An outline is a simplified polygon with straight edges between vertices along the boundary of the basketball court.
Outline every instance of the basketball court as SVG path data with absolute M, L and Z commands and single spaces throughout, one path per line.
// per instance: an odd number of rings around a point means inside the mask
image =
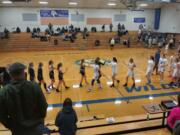
M 148 60 L 150 56 L 154 56 L 159 45 L 161 48 L 161 53 L 166 52 L 168 60 L 178 49 L 180 41 L 180 27 L 179 23 L 180 19 L 180 0 L 156 0 L 154 1 L 136 0 L 64 0 L 60 1 L 56 0 L 52 1 L 44 0 L 46 1 L 30 0 L 10 1 L 0 0 L 0 67 L 6 67 L 15 62 L 20 62 L 28 66 L 30 62 L 34 62 L 35 76 L 35 81 L 38 82 L 37 78 L 38 64 L 43 62 L 43 72 L 44 80 L 48 85 L 50 84 L 48 64 L 50 60 L 54 60 L 54 67 L 57 68 L 57 63 L 62 63 L 65 71 L 64 78 L 66 83 L 70 88 L 67 90 L 62 86 L 59 93 L 53 90 L 48 94 L 42 85 L 41 87 L 48 104 L 47 115 L 44 122 L 54 128 L 54 121 L 58 112 L 62 109 L 65 98 L 71 98 L 73 102 L 73 106 L 79 118 L 77 135 L 94 134 L 103 134 L 107 133 L 112 134 L 119 133 L 117 129 L 121 130 L 125 134 L 123 127 L 130 130 L 133 126 L 136 130 L 136 122 L 142 122 L 138 126 L 142 128 L 149 119 L 149 117 L 161 124 L 158 120 L 159 117 L 164 118 L 163 112 L 155 117 L 148 112 L 144 106 L 159 104 L 163 101 L 170 100 L 177 104 L 177 97 L 180 93 L 180 88 L 176 87 L 171 87 L 169 84 L 172 79 L 169 75 L 169 64 L 166 68 L 164 77 L 164 81 L 160 83 L 160 77 L 154 73 L 152 76 L 152 83 L 147 85 L 146 73 Z M 99 89 L 96 82 L 91 92 L 88 93 L 94 73 L 93 65 L 94 61 L 98 56 L 102 64 L 101 71 L 105 75 L 101 77 L 102 89 Z M 136 65 L 134 70 L 136 86 L 131 88 L 133 83 L 130 77 L 128 86 L 124 87 L 125 82 L 128 71 L 129 58 L 133 58 Z M 116 57 L 118 62 L 117 67 L 118 71 L 117 78 L 121 81 L 116 87 L 109 87 L 112 83 L 112 71 L 111 62 L 113 57 Z M 161 40 L 153 45 L 146 38 L 146 33 L 152 39 L 160 38 L 166 35 L 169 45 L 171 38 L 175 39 L 173 48 L 167 51 L 165 42 L 164 45 Z M 144 132 L 138 129 L 138 133 L 133 133 L 129 132 L 129 135 L 149 135 L 153 134 L 164 135 L 172 134 L 163 126 L 159 129 Z M 88 84 L 83 83 L 83 87 L 79 87 L 81 76 L 79 72 L 81 59 L 85 59 L 86 73 Z M 110 124 L 107 128 L 102 126 L 108 124 L 106 118 L 111 118 L 115 119 L 115 123 L 121 122 L 122 126 Z M 10 135 L 9 131 L 0 124 L 0 134 L 5 135 Z M 73 32 L 67 31 L 73 27 L 77 27 L 76 38 L 72 39 Z M 56 87 L 58 83 L 58 72 L 55 68 L 55 82 L 54 86 Z M 116 41 L 113 51 L 109 47 L 112 39 Z M 123 122 L 129 120 L 130 126 L 123 126 Z M 40 30 L 36 36 L 33 28 L 39 28 Z M 50 23 L 54 29 L 51 32 Z M 95 117 L 100 121 L 93 121 Z M 157 122 L 149 123 L 150 126 Z M 84 34 L 86 27 L 88 32 Z M 138 33 L 143 31 L 145 35 Z M 119 25 L 124 27 L 119 29 Z M 16 28 L 20 27 L 20 32 Z M 139 38 L 139 34 L 144 38 Z M 6 34 L 5 29 L 9 30 Z M 111 30 L 110 25 L 113 25 Z M 68 39 L 66 42 L 66 35 Z

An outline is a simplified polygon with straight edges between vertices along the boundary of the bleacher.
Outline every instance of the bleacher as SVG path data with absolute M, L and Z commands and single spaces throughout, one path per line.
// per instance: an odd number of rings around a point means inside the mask
M 1 39 L 0 42 L 0 51 L 32 51 L 51 50 L 61 50 L 68 49 L 72 50 L 77 49 L 88 49 L 109 48 L 109 39 L 116 36 L 116 33 L 114 32 L 104 32 L 90 33 L 90 36 L 85 39 L 83 39 L 81 33 L 77 34 L 77 38 L 74 43 L 72 43 L 69 41 L 63 41 L 62 37 L 58 36 L 53 36 L 50 41 L 44 42 L 40 41 L 40 39 L 38 38 L 31 38 L 31 34 L 22 32 L 22 33 L 19 34 L 11 33 L 9 39 Z M 122 41 L 123 40 L 127 40 L 130 35 L 131 39 L 131 45 L 137 47 L 137 32 L 133 31 L 132 32 L 128 32 L 130 33 L 121 37 L 121 43 Z M 95 40 L 99 40 L 100 42 L 100 46 L 96 47 L 94 46 Z M 116 46 L 117 48 L 121 47 L 125 47 L 125 46 L 121 44 L 117 44 Z M 57 39 L 58 41 L 58 45 L 54 45 L 54 39 Z
M 100 119 L 94 119 L 93 121 L 93 116 L 81 117 L 78 122 L 77 125 L 78 129 L 77 131 L 77 135 L 88 135 L 94 135 L 98 134 L 109 135 L 118 135 L 122 134 L 137 133 L 138 135 L 138 132 L 147 131 L 152 132 L 150 131 L 162 130 L 162 131 L 167 128 L 161 123 L 163 122 L 163 118 L 161 114 L 150 115 L 148 119 L 146 114 L 143 115 L 127 116 L 116 118 L 115 117 L 115 122 L 111 123 L 108 123 L 103 115 L 100 116 L 96 116 Z M 59 134 L 57 130 L 58 130 L 56 126 L 54 124 L 54 120 L 50 121 L 47 121 L 45 122 L 48 128 L 54 130 L 55 128 L 55 132 L 50 134 L 54 135 L 58 135 Z M 7 130 L 2 128 L 1 127 L 0 134 L 5 135 L 9 135 L 10 133 L 11 132 Z M 166 135 L 171 135 L 171 134 L 167 129 L 166 131 Z

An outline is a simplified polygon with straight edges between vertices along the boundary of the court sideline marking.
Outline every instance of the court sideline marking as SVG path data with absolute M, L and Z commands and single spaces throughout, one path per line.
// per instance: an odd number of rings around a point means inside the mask
M 140 95 L 138 96 L 129 96 L 125 97 L 113 98 L 103 99 L 95 100 L 91 100 L 81 101 L 82 106 L 84 103 L 84 105 L 89 104 L 105 103 L 111 102 L 115 102 L 117 100 L 124 101 L 128 102 L 126 101 L 132 100 L 145 99 L 149 99 L 150 95 L 151 96 L 155 97 L 153 98 L 158 97 L 162 97 L 169 96 L 167 97 L 171 96 L 178 95 L 180 94 L 180 92 L 171 92 L 167 93 L 153 94 Z M 63 105 L 62 103 L 58 104 L 60 103 L 56 104 L 50 104 L 48 105 L 55 108 L 59 107 L 62 107 Z M 73 102 L 73 106 L 74 105 L 78 102 Z

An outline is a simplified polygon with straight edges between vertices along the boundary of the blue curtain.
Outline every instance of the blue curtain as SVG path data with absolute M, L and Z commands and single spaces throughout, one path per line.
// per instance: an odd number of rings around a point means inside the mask
M 159 29 L 160 22 L 161 10 L 160 8 L 156 9 L 155 10 L 155 14 L 154 25 L 154 29 L 157 30 Z

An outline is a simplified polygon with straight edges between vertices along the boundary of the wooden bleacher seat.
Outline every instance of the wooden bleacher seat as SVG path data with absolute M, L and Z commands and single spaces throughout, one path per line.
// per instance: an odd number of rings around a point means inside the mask
M 32 38 L 30 33 L 25 33 L 23 32 L 18 34 L 12 33 L 11 32 L 10 37 L 9 39 L 5 39 L 0 41 L 0 51 L 22 51 L 20 50 L 28 51 L 32 51 L 51 50 L 57 50 L 72 49 L 70 50 L 77 49 L 98 49 L 96 48 L 102 49 L 109 48 L 109 39 L 115 36 L 116 34 L 116 32 L 101 32 L 91 33 L 90 31 L 90 36 L 85 39 L 83 39 L 81 34 L 77 34 L 77 38 L 74 43 L 72 43 L 68 41 L 63 41 L 62 37 L 52 37 L 50 42 L 41 42 L 40 39 Z M 121 37 L 121 40 L 127 39 L 129 36 L 133 37 L 131 43 L 132 46 L 137 44 L 136 40 L 137 36 L 137 32 L 130 31 L 128 35 L 125 35 Z M 96 47 L 94 45 L 95 40 L 98 40 L 96 39 L 100 40 L 101 44 L 100 46 Z M 55 46 L 54 43 L 54 39 L 58 39 L 58 45 Z M 116 47 L 118 48 L 121 47 L 125 47 L 121 45 L 117 45 Z

